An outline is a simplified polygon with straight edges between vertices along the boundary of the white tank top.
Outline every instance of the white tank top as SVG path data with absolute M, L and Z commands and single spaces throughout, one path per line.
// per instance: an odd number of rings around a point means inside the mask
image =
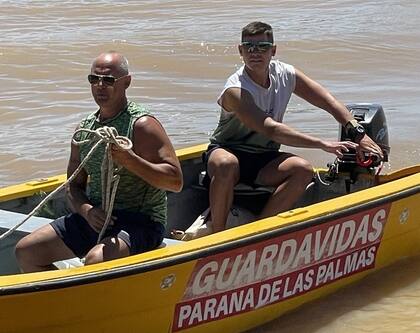
M 252 96 L 256 105 L 264 111 L 268 115 L 278 122 L 282 121 L 290 98 L 295 88 L 296 78 L 294 66 L 278 61 L 280 60 L 272 60 L 269 65 L 269 72 L 270 84 L 269 88 L 265 88 L 255 83 L 249 76 L 245 70 L 243 65 L 239 70 L 229 77 L 222 92 L 219 96 L 218 100 L 218 104 L 221 105 L 221 97 L 228 88 L 236 87 L 247 90 Z
M 269 65 L 269 72 L 270 84 L 269 88 L 262 87 L 254 82 L 246 72 L 243 65 L 239 70 L 229 77 L 218 99 L 218 104 L 221 105 L 221 97 L 227 89 L 234 87 L 247 90 L 253 98 L 256 105 L 268 115 L 278 122 L 282 122 L 290 98 L 295 88 L 296 78 L 295 70 L 293 66 L 276 60 L 272 60 Z M 270 151 L 279 149 L 280 145 L 261 134 L 251 130 L 241 123 L 233 112 L 228 112 L 222 108 L 218 126 L 210 139 L 211 143 L 219 144 L 219 145 L 245 151 L 254 152 Z

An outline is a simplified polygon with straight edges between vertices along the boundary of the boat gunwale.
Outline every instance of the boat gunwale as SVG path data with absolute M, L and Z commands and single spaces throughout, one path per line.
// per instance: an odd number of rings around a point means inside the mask
M 347 207 L 343 209 L 337 210 L 326 215 L 322 215 L 289 224 L 277 229 L 273 229 L 254 234 L 222 243 L 179 254 L 175 254 L 159 259 L 153 259 L 149 261 L 136 263 L 131 263 L 127 265 L 84 273 L 75 272 L 75 275 L 54 278 L 29 283 L 25 282 L 8 286 L 0 287 L 0 296 L 37 292 L 71 287 L 85 284 L 105 281 L 148 272 L 167 267 L 173 266 L 224 252 L 255 243 L 260 242 L 317 225 L 327 223 L 333 220 L 391 202 L 399 200 L 420 193 L 420 185 L 418 184 L 411 187 L 403 189 L 397 192 L 389 194 L 385 194 L 376 199 Z M 321 203 L 328 203 L 330 199 Z M 268 219 L 276 218 L 275 216 Z

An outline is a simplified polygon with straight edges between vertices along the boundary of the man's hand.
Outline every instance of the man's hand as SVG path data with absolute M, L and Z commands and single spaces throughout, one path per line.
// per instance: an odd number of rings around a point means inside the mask
M 87 211 L 86 218 L 86 219 L 89 224 L 95 231 L 99 233 L 101 231 L 103 226 L 105 222 L 106 216 L 105 212 L 102 209 L 98 207 L 92 207 Z M 116 217 L 111 217 L 111 219 L 109 223 L 109 225 L 113 225 L 115 218 Z
M 132 149 L 127 150 L 120 148 L 116 145 L 115 144 L 111 144 L 111 150 L 113 161 L 119 165 L 124 166 L 125 163 L 124 162 L 131 156 L 135 155 Z
M 136 120 L 133 129 L 134 133 L 132 139 L 133 147 L 127 150 L 119 148 L 117 145 L 111 144 L 111 150 L 112 156 L 115 163 L 129 171 L 153 187 L 164 190 L 178 192 L 182 190 L 183 180 L 181 166 L 174 149 L 162 125 L 153 117 L 146 115 Z
M 374 155 L 380 158 L 382 161 L 384 157 L 381 149 L 368 135 L 364 135 L 364 136 L 360 141 L 357 149 L 357 153 L 360 160 L 363 161 L 365 160 L 365 152 L 369 155 Z
M 348 152 L 350 148 L 351 149 L 356 149 L 359 145 L 353 142 L 349 141 L 334 142 L 326 141 L 322 141 L 323 146 L 322 149 L 323 150 L 327 152 L 335 154 L 337 157 L 342 158 L 343 156 L 343 152 Z

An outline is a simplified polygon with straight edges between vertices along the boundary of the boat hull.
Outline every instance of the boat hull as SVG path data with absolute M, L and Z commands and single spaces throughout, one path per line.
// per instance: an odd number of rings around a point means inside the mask
M 272 217 L 188 242 L 181 242 L 146 253 L 99 264 L 71 269 L 38 273 L 0 276 L 0 320 L 2 332 L 166 332 L 241 332 L 260 325 L 300 306 L 331 293 L 405 257 L 418 256 L 420 252 L 420 171 L 416 168 L 410 172 L 401 172 L 382 177 L 384 183 L 364 190 L 301 207 Z M 185 151 L 180 155 L 184 161 L 195 161 L 199 155 L 199 149 Z

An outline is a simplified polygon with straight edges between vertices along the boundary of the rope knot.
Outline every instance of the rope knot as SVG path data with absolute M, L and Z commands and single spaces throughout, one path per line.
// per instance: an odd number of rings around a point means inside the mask
M 78 146 L 88 143 L 101 142 L 109 144 L 114 144 L 120 149 L 124 150 L 128 150 L 132 148 L 132 143 L 130 139 L 126 137 L 119 135 L 117 130 L 113 127 L 104 126 L 94 130 L 86 129 L 82 128 L 77 130 L 73 135 L 72 139 L 72 143 Z M 81 133 L 87 133 L 86 139 L 83 140 L 79 139 Z

